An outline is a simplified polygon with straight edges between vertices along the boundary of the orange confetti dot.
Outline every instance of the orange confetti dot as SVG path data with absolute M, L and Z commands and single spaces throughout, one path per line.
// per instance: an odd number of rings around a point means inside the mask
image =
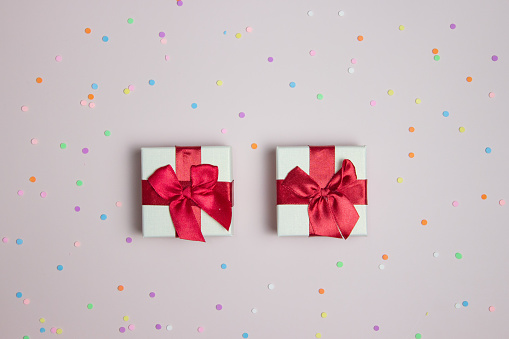
M 407 155 L 411 158 L 414 158 L 415 154 L 412 152 L 411 152 Z
M 122 285 L 120 285 L 117 287 L 118 291 L 123 291 L 124 290 L 124 286 Z
M 93 94 L 89 94 L 88 97 L 89 100 L 93 100 L 94 99 L 94 95 Z
M 37 83 L 42 83 L 43 79 L 41 77 L 37 77 L 36 80 Z
M 321 288 L 320 288 L 318 292 L 321 294 L 324 294 L 325 292 L 325 290 Z
M 91 29 L 90 28 L 86 28 L 85 31 L 86 34 L 90 34 L 91 33 Z
M 357 38 L 358 41 L 363 41 L 364 37 L 361 35 L 360 34 Z
M 421 222 L 422 225 L 427 225 L 428 223 L 429 222 L 425 219 L 424 218 Z
M 33 176 L 32 175 L 29 179 L 30 182 L 35 182 L 36 180 L 37 179 Z
M 415 128 L 413 127 L 409 127 L 409 132 L 414 132 L 415 130 Z
M 472 82 L 472 77 L 467 77 L 466 80 L 468 82 Z
M 252 149 L 257 149 L 258 145 L 256 143 L 252 143 L 251 146 Z
M 438 52 L 438 49 L 434 48 L 432 51 L 433 54 L 438 54 L 439 50 Z
M 481 197 L 484 201 L 485 200 L 487 199 L 487 195 L 486 194 L 482 194 Z
M 384 260 L 388 260 L 388 255 L 387 254 L 383 254 L 382 259 Z

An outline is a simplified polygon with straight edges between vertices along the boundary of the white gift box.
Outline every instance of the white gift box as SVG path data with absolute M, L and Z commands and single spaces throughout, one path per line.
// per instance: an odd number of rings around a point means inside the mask
M 176 237 L 175 229 L 169 211 L 169 206 L 165 205 L 142 205 L 142 213 L 143 237 Z M 163 166 L 170 165 L 176 170 L 176 147 L 152 147 L 152 148 L 141 148 L 141 160 L 142 180 L 146 180 L 153 174 L 155 170 Z M 231 147 L 227 146 L 203 146 L 201 149 L 201 164 L 208 164 L 218 166 L 218 182 L 233 182 L 232 172 L 231 153 Z M 215 220 L 201 209 L 201 231 L 204 236 L 233 236 L 233 217 L 228 231 Z M 232 202 L 233 200 L 233 188 L 232 190 Z
M 309 236 L 309 226 L 308 205 L 277 204 L 277 224 L 278 236 Z M 310 150 L 309 146 L 299 146 L 295 147 L 277 147 L 276 155 L 277 159 L 277 167 L 276 172 L 277 180 L 284 180 L 288 173 L 297 166 L 308 174 L 310 170 Z M 354 164 L 356 172 L 357 179 L 367 179 L 366 174 L 366 146 L 335 146 L 335 173 L 341 168 L 344 159 L 348 159 Z M 353 205 L 359 214 L 359 218 L 350 235 L 353 236 L 367 236 L 367 217 L 366 215 L 367 205 Z

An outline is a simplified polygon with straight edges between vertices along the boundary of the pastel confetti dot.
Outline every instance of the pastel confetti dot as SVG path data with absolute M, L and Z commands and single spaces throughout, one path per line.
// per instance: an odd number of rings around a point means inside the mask
M 88 305 L 87 303 L 87 309 L 93 309 L 93 304 L 89 303 Z
M 427 226 L 428 222 L 426 219 L 422 219 L 424 220 L 421 220 L 421 225 L 425 226 L 426 224 Z
M 497 61 L 498 60 L 498 56 L 497 55 L 493 55 L 491 58 L 492 61 Z
M 104 133 L 105 136 L 110 136 L 111 134 L 112 133 L 108 130 L 105 130 Z
M 325 292 L 326 291 L 322 288 L 321 288 L 318 290 L 319 294 L 324 294 Z
M 170 331 L 173 329 L 172 325 L 167 325 L 166 328 L 169 332 Z
M 75 247 L 80 247 L 81 245 L 82 244 L 78 241 L 74 242 L 74 244 Z
M 87 148 L 82 148 L 82 153 L 84 154 L 88 154 L 89 153 L 89 149 Z
M 221 132 L 222 134 L 226 134 L 227 133 L 227 129 L 223 128 L 222 130 L 221 128 Z
M 439 252 L 434 252 L 433 255 L 435 258 L 439 257 Z
M 411 158 L 414 158 L 415 156 L 416 155 L 412 152 L 411 152 L 407 155 Z
M 27 305 L 30 304 L 30 299 L 24 299 L 23 302 L 23 304 Z
M 90 34 L 91 33 L 91 29 L 89 28 L 85 28 L 85 30 L 84 30 L 86 34 Z
M 449 112 L 447 111 L 443 111 L 442 115 L 445 117 L 448 117 L 449 116 Z
M 151 86 L 155 85 L 155 80 L 151 79 L 150 79 L 148 83 L 149 83 L 150 87 Z
M 135 86 L 133 85 L 129 85 L 128 88 L 130 91 L 134 91 L 135 90 Z
M 18 190 L 17 193 L 19 196 L 23 196 L 24 192 L 23 190 Z
M 490 91 L 489 96 L 490 98 L 494 98 L 495 97 L 495 93 L 491 92 Z
M 124 333 L 126 331 L 125 327 L 120 327 L 119 330 L 120 333 Z
M 167 40 L 168 39 L 164 38 L 160 40 L 161 44 L 167 44 Z
M 373 327 L 374 331 L 379 331 L 379 329 L 380 329 L 378 325 L 376 325 Z
M 129 315 L 128 317 L 127 315 L 123 317 L 123 321 L 129 321 Z
M 226 269 L 227 267 L 227 265 L 223 263 L 222 265 L 221 263 L 221 269 Z
M 235 37 L 238 39 L 239 39 L 243 36 L 239 33 L 238 33 L 234 35 L 236 36 Z
M 321 333 L 316 333 L 315 336 L 317 338 L 321 338 L 322 337 Z
M 35 145 L 38 144 L 38 139 L 34 138 L 31 139 L 31 144 Z
M 501 199 L 499 202 L 500 207 L 501 206 L 504 206 L 505 204 L 505 200 Z
M 376 106 L 377 102 L 375 100 L 371 100 L 370 103 L 371 106 Z
M 85 106 L 87 105 L 87 101 L 85 100 L 81 100 L 80 103 L 80 105 Z
M 317 98 L 318 100 L 322 100 L 323 98 L 323 94 L 317 94 Z
M 452 204 L 453 208 L 454 207 L 460 206 L 459 205 L 458 201 L 453 201 Z
M 131 237 L 127 237 L 126 239 L 126 243 L 132 243 L 132 241 L 133 241 Z
M 454 305 L 456 309 L 457 309 L 461 308 L 461 304 L 457 303 Z
M 124 286 L 123 285 L 119 285 L 117 288 L 118 291 L 123 291 L 124 290 Z
M 351 61 L 352 64 L 356 64 L 357 62 L 358 61 L 354 58 L 352 58 Z
M 338 261 L 336 264 L 337 267 L 339 268 L 343 267 L 344 263 L 342 261 Z
M 155 327 L 157 330 L 161 330 L 162 326 L 160 324 L 156 324 Z
M 399 177 L 397 179 L 398 184 L 399 183 L 403 183 L 403 178 Z
M 268 57 L 267 61 L 268 59 L 268 62 L 272 63 L 274 60 L 274 58 L 272 57 Z
M 46 329 L 44 328 L 40 328 L 40 333 L 45 333 L 46 331 Z
M 270 284 L 267 286 L 269 290 L 273 290 L 275 287 L 275 285 L 271 283 L 272 284 Z
M 495 307 L 494 306 L 490 306 L 489 308 L 489 312 L 494 312 L 495 311 Z
M 36 181 L 36 178 L 33 176 L 32 175 L 29 179 L 30 183 L 31 181 L 32 183 Z
M 294 82 L 290 82 L 289 85 L 291 88 L 295 88 L 296 87 L 296 83 Z
M 216 306 L 216 310 L 222 310 L 222 308 L 223 308 L 221 304 L 217 304 Z
M 63 269 L 63 265 L 58 265 L 57 268 L 58 271 L 62 271 Z
M 420 104 L 421 103 L 421 99 L 417 98 L 416 97 L 415 102 L 416 104 Z
M 344 10 L 343 12 L 342 10 L 338 12 L 338 16 L 342 17 L 343 16 L 345 15 Z
M 154 292 L 150 292 L 149 295 L 150 298 L 154 298 L 155 297 L 155 293 Z
M 23 339 L 30 339 L 29 336 L 23 336 Z
M 248 26 L 247 28 L 246 26 L 246 32 L 251 33 L 253 30 L 253 28 Z
M 23 240 L 19 238 L 19 239 L 16 240 L 16 244 L 18 245 L 22 245 L 23 244 Z
M 434 58 L 435 61 L 439 61 L 440 60 L 440 56 L 439 55 L 435 55 Z
M 24 112 L 27 112 L 29 110 L 28 106 L 21 106 L 21 110 Z
M 60 146 L 61 149 L 66 149 L 67 147 L 66 143 L 61 143 Z
M 382 264 L 380 264 L 379 267 L 380 270 L 384 270 L 385 266 Z
M 452 23 L 451 25 L 450 23 L 450 29 L 455 29 L 456 28 L 456 24 Z
M 422 335 L 420 333 L 416 333 L 418 334 L 415 334 L 415 339 L 422 339 Z
M 313 16 L 314 14 L 314 12 L 312 11 L 308 11 L 307 14 L 309 16 Z
M 105 214 L 101 214 L 100 219 L 102 220 L 106 220 L 107 219 L 107 215 Z
M 135 330 L 135 325 L 134 324 L 130 324 L 128 327 L 129 330 L 131 331 Z
M 388 255 L 387 254 L 383 254 L 382 257 L 383 260 L 388 260 Z
M 122 202 L 118 201 L 114 204 L 118 207 L 121 207 L 122 206 Z
M 91 108 L 95 108 L 95 103 L 91 102 L 90 104 L 89 102 L 89 107 Z
M 468 301 L 463 301 L 462 304 L 463 307 L 467 307 L 469 305 Z
M 462 254 L 458 252 L 459 253 L 455 253 L 455 257 L 458 259 L 462 259 Z
M 202 327 L 198 327 L 197 330 L 200 334 L 201 333 L 204 331 L 204 328 Z
M 358 41 L 363 41 L 364 39 L 365 38 L 361 35 L 360 34 L 357 38 Z
M 245 117 L 245 113 L 243 112 L 241 112 L 238 114 L 239 118 L 244 118 Z
M 127 88 L 126 87 L 123 91 L 124 95 L 125 93 L 126 95 L 130 93 L 130 90 Z
M 46 198 L 47 197 L 47 193 L 44 191 L 43 190 L 40 194 L 40 195 L 42 198 Z
M 92 83 L 91 88 L 95 90 L 99 89 L 98 88 L 98 84 L 96 83 Z
M 394 91 L 391 89 L 390 88 L 387 92 L 388 95 L 390 96 L 394 95 Z
M 76 183 L 77 186 L 82 186 L 83 185 L 83 181 L 81 180 L 77 180 Z
M 62 56 L 61 55 L 57 55 L 55 58 L 55 59 L 57 62 L 61 62 L 62 60 Z
M 470 76 L 466 78 L 467 83 L 468 82 L 472 82 L 473 78 L 472 80 L 472 76 L 471 78 Z
M 485 200 L 487 199 L 487 195 L 486 194 L 482 194 L 481 197 L 484 201 Z
M 327 317 L 327 313 L 326 312 L 322 312 L 321 315 L 322 318 L 326 318 Z
M 161 32 L 163 31 L 159 32 L 159 37 L 161 37 L 161 38 L 165 37 L 165 32 Z
M 255 308 L 254 308 L 250 310 L 252 311 L 251 312 L 254 314 L 255 314 L 259 311 Z
M 217 82 L 216 80 L 216 85 L 218 86 L 222 86 L 223 85 L 223 81 L 222 80 L 218 80 Z
M 193 109 L 196 109 L 198 105 L 196 103 L 192 103 L 191 106 Z
M 46 319 L 44 318 L 40 318 L 39 321 L 41 323 L 45 323 L 46 321 Z
M 53 326 L 50 330 L 51 333 L 56 333 L 57 331 L 58 330 L 54 327 Z
M 256 143 L 252 143 L 251 146 L 252 149 L 257 149 L 258 145 Z
M 413 127 L 409 127 L 409 132 L 413 133 L 415 130 L 415 128 Z
M 79 206 L 75 206 L 74 210 L 77 212 L 81 211 L 80 210 L 80 207 Z
M 108 42 L 109 38 L 108 36 L 103 36 L 102 39 L 103 42 Z
M 248 338 L 248 333 L 243 333 L 242 336 L 242 338 Z
M 433 54 L 438 54 L 439 50 L 438 52 L 438 49 L 434 48 L 432 51 Z
M 314 50 L 310 50 L 309 54 L 312 56 L 315 56 L 316 55 L 316 51 Z
M 132 24 L 134 22 L 133 18 L 128 18 L 127 21 L 128 24 Z
M 493 151 L 492 150 L 490 147 L 486 147 L 485 150 L 486 153 L 489 154 Z
M 400 32 L 401 30 L 402 32 L 405 28 L 405 26 L 401 25 L 399 27 Z
M 179 0 L 178 2 L 177 0 L 177 4 L 179 7 L 183 5 L 183 1 Z
M 3 237 L 2 240 L 3 243 L 8 243 L 9 242 L 9 238 L 5 237 Z
M 459 127 L 459 132 L 461 133 L 465 132 L 465 127 Z
M 16 295 L 17 298 L 21 298 L 22 296 L 22 292 L 17 292 Z
M 36 79 L 36 83 L 42 83 L 43 79 L 41 77 L 37 77 Z

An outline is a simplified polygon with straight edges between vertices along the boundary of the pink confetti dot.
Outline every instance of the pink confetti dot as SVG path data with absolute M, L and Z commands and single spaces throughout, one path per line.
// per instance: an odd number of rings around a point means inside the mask
M 57 332 L 57 328 L 53 327 L 52 327 L 50 331 L 52 332 L 50 333 L 56 333 Z
M 55 58 L 55 59 L 57 62 L 61 62 L 62 60 L 62 56 L 61 55 L 57 55 Z
M 130 324 L 128 327 L 128 329 L 132 331 L 135 330 L 135 325 L 134 324 Z
M 118 207 L 121 207 L 122 206 L 122 202 L 118 201 L 117 201 L 115 205 Z
M 459 205 L 458 201 L 453 201 L 452 204 L 455 208 L 456 207 Z
M 202 327 L 198 327 L 197 331 L 200 333 L 202 333 L 204 330 L 204 328 Z
M 17 193 L 19 196 L 23 196 L 24 192 L 23 190 L 18 190 Z
M 26 305 L 30 304 L 30 299 L 25 299 L 24 298 L 23 303 Z
M 42 198 L 46 198 L 47 197 L 47 193 L 44 191 L 43 190 L 40 194 L 40 195 Z
M 87 105 L 87 101 L 85 100 L 81 100 L 80 103 L 80 105 L 85 106 Z
M 134 91 L 135 90 L 135 86 L 133 85 L 129 85 L 128 88 L 130 91 Z
M 167 44 L 167 39 L 165 38 L 163 38 L 160 40 L 161 44 Z
M 170 60 L 170 56 L 169 55 L 165 55 L 165 60 L 168 61 Z
M 352 64 L 356 64 L 357 62 L 358 61 L 354 58 L 352 58 L 351 61 Z
M 494 312 L 495 311 L 495 307 L 494 306 L 490 306 L 489 309 L 490 312 Z
M 5 237 L 3 237 L 2 240 L 3 243 L 8 243 L 9 242 L 9 238 Z
M 225 128 L 221 129 L 221 133 L 224 134 L 228 133 L 227 132 L 227 130 L 228 129 Z
M 309 54 L 312 56 L 315 56 L 316 55 L 316 51 L 314 50 L 310 50 Z
M 21 109 L 23 112 L 27 112 L 29 110 L 28 106 L 24 106 L 26 105 L 22 106 L 21 105 Z
M 505 204 L 505 200 L 501 199 L 499 202 L 500 207 L 501 206 L 504 206 Z
M 31 140 L 31 144 L 35 145 L 38 144 L 38 139 L 34 138 L 32 139 Z
M 95 107 L 95 103 L 91 102 L 89 105 L 90 108 L 94 108 Z
M 249 33 L 253 31 L 253 28 L 248 26 L 247 28 L 246 26 L 246 32 L 250 32 Z
M 376 106 L 377 102 L 375 100 L 371 100 L 370 103 L 371 106 Z
M 74 244 L 75 247 L 80 247 L 81 245 L 82 244 L 78 241 L 74 242 Z
M 490 98 L 494 98 L 495 97 L 495 93 L 491 92 L 490 91 L 489 96 Z

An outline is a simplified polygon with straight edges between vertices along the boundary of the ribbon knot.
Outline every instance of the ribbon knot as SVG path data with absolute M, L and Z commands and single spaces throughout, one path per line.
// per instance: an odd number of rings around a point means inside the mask
M 357 179 L 354 164 L 348 159 L 344 159 L 342 166 L 332 177 L 324 188 L 323 188 L 309 175 L 298 166 L 291 170 L 283 181 L 282 186 L 292 191 L 295 196 L 308 200 L 308 212 L 310 224 L 310 235 L 328 236 L 347 239 L 351 233 L 359 218 L 359 215 L 353 204 L 366 204 L 365 181 Z
M 190 240 L 200 241 L 204 242 L 205 240 L 201 231 L 201 226 L 196 217 L 193 210 L 194 205 L 198 207 L 205 212 L 227 230 L 229 230 L 232 216 L 232 204 L 221 192 L 217 187 L 218 177 L 218 167 L 207 164 L 193 165 L 190 168 L 190 184 L 183 187 L 171 165 L 164 166 L 157 169 L 147 180 L 157 194 L 166 201 L 169 206 L 170 215 L 177 234 L 180 238 Z

